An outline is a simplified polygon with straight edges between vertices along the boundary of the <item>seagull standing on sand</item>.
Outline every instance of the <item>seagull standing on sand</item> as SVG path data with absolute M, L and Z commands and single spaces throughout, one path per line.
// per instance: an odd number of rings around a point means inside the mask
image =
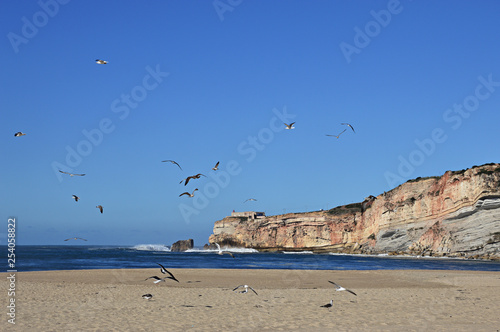
M 324 307 L 329 309 L 330 311 L 330 309 L 333 305 L 333 298 L 330 302 L 330 303 L 320 306 L 320 307 Z
M 235 258 L 233 254 L 231 252 L 227 251 L 222 251 L 220 245 L 217 243 L 215 243 L 218 249 L 218 254 L 220 255 L 227 254 L 231 256 L 233 258 Z
M 192 193 L 186 192 L 183 193 L 178 196 L 180 197 L 184 195 L 188 195 L 190 197 L 194 197 L 194 192 L 198 190 L 198 188 L 197 188 L 195 189 L 194 189 Z
M 99 205 L 95 207 L 99 209 L 101 214 L 103 213 L 103 207 L 100 205 Z
M 66 172 L 59 170 L 60 173 L 67 174 L 71 176 L 71 177 L 76 176 L 84 176 L 87 174 L 77 174 Z
M 13 135 L 16 137 L 20 137 L 26 135 L 26 134 L 21 132 L 17 132 Z
M 169 277 L 165 277 L 173 280 L 174 280 L 178 282 L 179 282 L 172 273 L 167 270 L 166 269 L 164 266 L 158 263 L 157 263 L 161 268 L 161 273 L 164 274 L 168 274 L 171 276 Z
M 161 162 L 169 162 L 176 165 L 182 170 L 181 166 L 176 162 L 172 160 L 165 160 Z
M 180 181 L 181 184 L 184 180 L 185 181 L 184 185 L 186 186 L 191 179 L 199 179 L 201 175 L 202 176 L 203 176 L 207 177 L 203 174 L 199 173 L 198 174 L 191 176 L 187 177 L 187 178 Z
M 79 197 L 75 195 L 74 195 L 72 195 L 72 197 L 77 203 L 79 199 Z
M 96 59 L 96 63 L 99 64 L 107 64 L 108 62 L 104 60 L 98 59 Z
M 355 134 L 355 131 L 352 125 L 348 123 L 341 123 L 341 125 L 346 125 L 350 127 Z
M 235 291 L 240 288 L 243 287 L 246 289 L 242 291 L 239 292 L 242 293 L 247 293 L 248 291 L 248 289 L 250 289 L 257 295 L 258 295 L 256 291 L 251 287 L 247 285 L 239 285 L 239 286 L 232 290 Z
M 346 130 L 345 128 L 344 131 L 343 130 L 340 134 L 336 135 L 330 135 L 326 134 L 326 136 L 334 137 L 338 139 L 342 133 L 343 134 Z
M 221 162 L 218 161 L 214 167 L 211 169 L 215 171 L 218 170 L 219 164 Z
M 292 124 L 288 124 L 284 123 L 286 127 L 286 129 L 291 130 L 291 129 L 295 129 L 296 128 L 292 126 L 296 123 L 294 122 L 290 123 Z
M 78 240 L 88 241 L 85 239 L 77 237 L 72 237 L 74 238 L 70 238 L 63 240 L 66 241 L 73 240 L 77 240 L 80 239 Z
M 358 295 L 352 291 L 341 286 L 335 283 L 336 282 L 328 281 L 336 287 L 336 291 L 346 291 L 356 296 Z

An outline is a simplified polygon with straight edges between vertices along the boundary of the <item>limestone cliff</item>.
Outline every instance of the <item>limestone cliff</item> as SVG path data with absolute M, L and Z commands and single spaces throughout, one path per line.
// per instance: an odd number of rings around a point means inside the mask
M 370 196 L 362 202 L 337 207 L 327 211 L 319 211 L 304 213 L 292 213 L 255 219 L 247 217 L 227 217 L 216 222 L 208 242 L 243 247 L 249 247 L 261 250 L 310 250 L 316 252 L 331 252 L 376 254 L 380 253 L 500 259 L 500 164 L 487 164 L 460 171 L 448 171 L 439 177 L 419 178 L 410 180 L 394 189 L 374 197 Z

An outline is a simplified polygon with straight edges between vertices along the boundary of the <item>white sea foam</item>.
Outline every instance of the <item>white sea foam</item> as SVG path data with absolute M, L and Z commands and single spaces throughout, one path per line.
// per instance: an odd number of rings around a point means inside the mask
M 342 253 L 338 253 L 328 252 L 330 253 L 325 253 L 329 255 L 344 256 L 352 256 L 357 257 L 355 256 L 364 257 L 376 257 L 379 255 L 375 254 L 372 255 L 368 254 L 356 254 Z M 380 255 L 384 255 L 386 254 L 382 254 Z
M 330 253 L 332 252 L 326 254 L 330 255 L 347 256 L 352 256 L 357 257 L 355 256 L 364 257 L 374 257 L 395 258 L 400 258 L 417 259 L 421 258 L 428 259 L 442 259 L 455 260 L 453 259 L 460 260 L 467 260 L 467 259 L 463 257 L 459 257 L 437 256 L 427 256 L 429 255 L 424 256 L 418 255 L 419 256 L 405 255 L 390 255 L 386 253 L 372 254 L 360 254 L 338 253 Z
M 286 254 L 315 254 L 311 251 L 284 251 L 281 253 Z
M 237 253 L 256 253 L 259 251 L 258 250 L 251 248 L 234 248 L 230 247 L 226 248 L 225 247 L 221 247 L 221 250 Z M 216 253 L 219 251 L 216 249 L 206 249 L 192 248 L 194 249 L 189 249 L 185 251 L 188 252 L 212 252 Z
M 138 244 L 131 248 L 132 249 L 136 250 L 149 251 L 158 251 L 169 252 L 171 251 L 169 247 L 165 245 L 161 244 Z

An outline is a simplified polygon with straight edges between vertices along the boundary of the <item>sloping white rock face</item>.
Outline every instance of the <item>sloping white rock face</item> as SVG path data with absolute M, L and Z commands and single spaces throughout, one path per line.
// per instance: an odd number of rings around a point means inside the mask
M 466 207 L 458 211 L 453 215 L 443 221 L 443 225 L 449 229 L 450 233 L 450 241 L 449 250 L 455 252 L 479 255 L 492 254 L 500 252 L 500 197 L 485 197 L 478 200 L 476 204 L 472 207 Z

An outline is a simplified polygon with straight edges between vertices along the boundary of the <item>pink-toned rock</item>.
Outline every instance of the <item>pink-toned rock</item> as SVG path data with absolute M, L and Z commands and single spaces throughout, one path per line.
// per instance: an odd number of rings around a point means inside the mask
M 261 250 L 311 250 L 317 252 L 370 253 L 393 253 L 417 255 L 476 257 L 491 259 L 500 259 L 500 164 L 488 164 L 461 171 L 447 171 L 442 177 L 418 178 L 407 182 L 390 191 L 376 196 L 369 196 L 362 202 L 337 207 L 330 210 L 304 213 L 292 213 L 255 219 L 240 217 L 227 217 L 216 222 L 209 243 L 230 243 L 234 246 L 249 247 Z

